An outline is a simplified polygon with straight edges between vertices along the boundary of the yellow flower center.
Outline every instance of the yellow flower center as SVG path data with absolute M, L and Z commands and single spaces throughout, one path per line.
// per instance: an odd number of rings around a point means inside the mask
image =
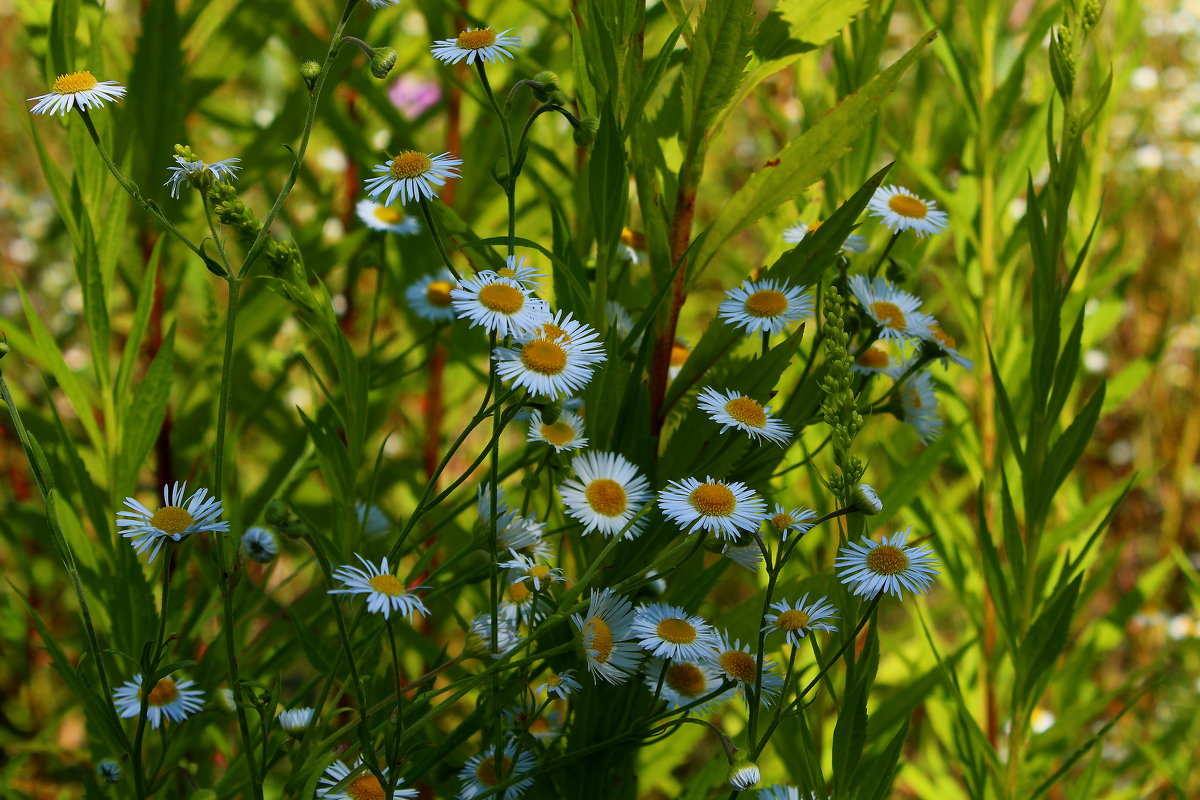
M 543 438 L 552 444 L 561 447 L 572 441 L 575 435 L 575 431 L 571 425 L 560 418 L 556 422 L 548 424 L 542 424 L 540 431 Z
M 551 687 L 557 687 L 561 684 L 562 680 L 559 675 L 552 675 L 546 680 L 546 684 Z
M 168 677 L 159 680 L 151 690 L 148 695 L 148 705 L 158 707 L 174 702 L 179 697 L 179 693 L 175 681 Z
M 921 409 L 923 405 L 920 393 L 914 389 L 909 389 L 906 393 L 909 405 L 915 409 Z
M 627 496 L 625 490 L 618 482 L 605 478 L 600 478 L 590 482 L 586 489 L 585 496 L 590 507 L 599 514 L 610 517 L 618 516 L 627 510 Z
M 517 604 L 522 604 L 528 600 L 533 592 L 522 582 L 509 584 L 507 592 L 510 601 Z
M 462 31 L 457 38 L 456 43 L 459 48 L 471 50 L 478 50 L 493 45 L 496 40 L 496 35 L 489 29 L 483 29 L 479 30 L 470 30 Z
M 368 772 L 354 778 L 347 784 L 344 790 L 346 796 L 352 800 L 384 800 L 385 796 L 383 788 L 377 778 Z
M 857 359 L 857 363 L 861 366 L 868 368 L 881 370 L 887 368 L 890 363 L 890 356 L 886 350 L 873 346 L 864 351 Z
M 778 615 L 776 622 L 776 626 L 780 629 L 785 631 L 792 632 L 800 630 L 809 624 L 810 618 L 806 612 L 796 609 L 790 609 Z
M 526 368 L 534 372 L 544 375 L 555 375 L 561 373 L 567 365 L 567 354 L 563 347 L 552 341 L 544 339 L 535 339 L 526 344 L 521 350 L 521 361 Z
M 398 154 L 392 161 L 390 168 L 391 175 L 398 179 L 408 179 L 417 177 L 426 173 L 432 168 L 432 161 L 426 154 L 411 150 L 406 150 Z
M 782 532 L 790 526 L 795 524 L 795 520 L 790 513 L 784 512 L 780 512 L 771 517 L 770 522 L 771 526 L 778 532 Z
M 151 526 L 169 535 L 177 535 L 182 533 L 196 521 L 185 509 L 173 506 L 167 506 L 158 510 L 150 519 Z
M 884 575 L 895 575 L 901 573 L 909 567 L 909 558 L 900 548 L 892 545 L 879 545 L 871 550 L 867 555 L 866 562 L 869 569 L 876 573 Z
M 595 651 L 594 660 L 600 663 L 607 663 L 612 653 L 613 647 L 613 637 L 611 628 L 604 620 L 598 617 L 593 617 L 587 621 L 583 630 L 585 643 L 590 633 L 590 640 L 589 650 Z
M 647 246 L 647 241 L 644 234 L 626 227 L 622 229 L 621 238 L 622 243 L 631 248 L 638 250 L 645 250 Z
M 518 288 L 502 283 L 492 283 L 484 286 L 479 293 L 479 300 L 485 308 L 507 315 L 511 315 L 521 310 L 525 303 L 525 296 Z
M 426 300 L 430 305 L 438 307 L 449 307 L 451 304 L 451 292 L 454 287 L 449 281 L 433 281 L 426 287 Z
M 88 71 L 84 70 L 68 74 L 60 75 L 53 84 L 53 91 L 59 94 L 72 94 L 89 90 L 98 85 L 97 79 Z
M 930 331 L 934 338 L 945 350 L 956 350 L 956 340 L 945 332 L 940 326 L 935 324 L 930 326 Z
M 694 509 L 707 516 L 728 516 L 736 509 L 736 500 L 732 491 L 725 485 L 718 483 L 704 483 L 696 487 L 689 496 L 689 503 Z
M 678 618 L 665 618 L 657 624 L 656 629 L 658 636 L 665 641 L 674 644 L 689 644 L 695 641 L 698 634 L 696 628 L 686 620 Z
M 543 565 L 536 565 L 529 570 L 529 575 L 534 578 L 539 580 L 547 577 L 550 573 L 550 567 Z
M 929 209 L 926 203 L 910 195 L 896 194 L 889 199 L 888 204 L 889 208 L 898 215 L 910 218 L 921 219 L 925 218 Z
M 688 663 L 678 663 L 668 667 L 665 678 L 665 683 L 679 694 L 688 697 L 697 697 L 703 694 L 708 685 L 703 672 L 696 665 Z
M 819 220 L 811 222 L 807 225 L 807 233 L 815 233 L 821 226 L 823 222 Z
M 405 213 L 392 208 L 384 206 L 374 208 L 373 213 L 376 219 L 386 224 L 397 224 L 405 219 Z
M 747 297 L 744 304 L 746 312 L 755 317 L 768 318 L 775 317 L 786 311 L 788 307 L 787 297 L 781 292 L 774 290 L 759 290 Z
M 738 650 L 729 650 L 722 653 L 719 658 L 720 665 L 727 674 L 739 681 L 746 682 L 754 682 L 756 674 L 756 661 L 751 654 Z
M 690 354 L 690 349 L 684 344 L 677 341 L 672 347 L 670 358 L 670 366 L 679 367 L 686 361 Z
M 368 581 L 369 585 L 376 591 L 383 594 L 394 597 L 402 596 L 407 593 L 405 585 L 396 577 L 390 574 L 381 574 L 373 577 Z
M 544 323 L 541 329 L 541 337 L 550 341 L 554 341 L 561 340 L 565 342 L 570 342 L 570 336 L 564 329 L 553 323 Z
M 898 330 L 902 330 L 906 324 L 906 318 L 904 313 L 896 304 L 886 301 L 877 301 L 871 304 L 871 309 L 879 324 L 883 326 Z
M 729 415 L 742 424 L 757 428 L 766 427 L 767 417 L 763 406 L 748 397 L 742 396 L 728 401 L 724 408 Z

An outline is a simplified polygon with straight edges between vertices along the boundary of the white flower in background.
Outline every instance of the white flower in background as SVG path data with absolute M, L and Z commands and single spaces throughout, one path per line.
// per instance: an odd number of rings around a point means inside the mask
M 515 739 L 509 739 L 504 745 L 499 759 L 495 758 L 496 750 L 494 745 L 469 759 L 459 773 L 459 779 L 462 784 L 458 797 L 462 800 L 469 800 L 508 780 L 526 774 L 534 768 L 537 762 L 531 753 L 519 749 Z M 533 778 L 517 781 L 500 792 L 488 795 L 499 800 L 513 800 L 521 796 L 533 783 Z
M 499 611 L 514 632 L 522 623 L 532 624 L 544 619 L 554 606 L 553 600 L 545 593 L 536 593 L 524 582 L 510 582 L 504 586 Z M 490 627 L 490 613 L 483 616 Z M 482 638 L 490 639 L 490 635 Z
M 929 445 L 940 433 L 943 424 L 938 412 L 938 401 L 931 376 L 928 372 L 920 371 L 902 380 L 897 387 L 902 409 L 904 422 L 915 428 L 922 442 Z
M 579 642 L 586 659 L 587 665 L 594 678 L 613 684 L 623 683 L 635 672 L 641 659 L 641 652 L 633 636 L 632 627 L 634 612 L 628 599 L 616 594 L 610 589 L 597 590 L 592 589 L 589 606 L 585 615 L 572 614 L 572 621 L 579 634 Z
M 894 287 L 882 278 L 868 279 L 866 275 L 860 274 L 849 277 L 848 287 L 865 312 L 880 328 L 880 337 L 886 341 L 920 340 L 931 318 L 918 310 L 921 305 L 921 300 L 909 293 Z
M 902 599 L 902 591 L 906 589 L 915 594 L 923 594 L 928 591 L 938 573 L 933 552 L 926 545 L 910 546 L 906 544 L 911 527 L 903 532 L 897 532 L 890 538 L 885 536 L 879 543 L 863 537 L 861 544 L 850 542 L 841 548 L 835 561 L 839 579 L 856 595 L 870 598 L 883 591 Z
M 559 491 L 568 515 L 584 524 L 584 535 L 596 530 L 608 537 L 621 533 L 640 509 L 651 497 L 649 482 L 632 463 L 619 454 L 600 452 L 588 452 L 572 458 L 572 468 L 575 474 L 560 486 Z M 639 534 L 644 522 L 644 517 L 624 531 L 624 538 L 633 539 Z
M 372 8 L 379 9 L 395 6 L 400 4 L 401 0 L 367 0 L 368 3 Z
M 689 614 L 682 608 L 660 603 L 639 606 L 636 610 L 631 631 L 643 649 L 660 658 L 667 658 L 677 661 L 687 660 L 700 661 L 708 659 L 720 643 L 715 629 L 701 617 Z
M 820 220 L 809 223 L 801 222 L 789 227 L 783 231 L 783 239 L 785 243 L 795 244 L 801 242 L 808 234 L 816 231 L 823 224 Z M 867 250 L 867 241 L 863 236 L 850 233 L 840 247 L 840 252 L 847 253 L 861 253 Z
M 424 276 L 410 285 L 405 291 L 405 298 L 410 307 L 419 317 L 432 322 L 451 322 L 457 317 L 452 304 L 452 291 L 458 286 L 457 281 L 447 268 L 439 272 Z
M 186 185 L 191 185 L 205 190 L 207 183 L 233 182 L 237 177 L 237 171 L 241 169 L 239 158 L 232 158 L 210 163 L 197 159 L 192 160 L 176 155 L 174 159 L 177 166 L 168 167 L 169 179 L 162 185 L 170 187 L 171 198 L 178 199 L 180 190 Z
M 856 509 L 867 516 L 871 516 L 877 514 L 883 510 L 883 504 L 875 489 L 868 484 L 862 483 L 856 489 L 853 500 Z
M 691 353 L 691 346 L 687 340 L 677 338 L 673 343 L 671 352 L 669 358 L 669 363 L 668 376 L 670 380 L 674 380 L 681 370 Z
M 266 528 L 254 526 L 248 529 L 244 534 L 241 540 L 242 549 L 248 558 L 259 563 L 268 563 L 276 557 L 279 551 L 277 542 L 273 533 Z
M 421 225 L 417 219 L 404 213 L 403 209 L 385 205 L 381 205 L 369 199 L 362 199 L 356 205 L 356 212 L 361 221 L 369 228 L 377 231 L 388 232 L 404 235 L 414 235 L 420 231 Z
M 278 716 L 278 721 L 282 729 L 286 732 L 293 734 L 301 733 L 307 729 L 311 723 L 315 711 L 310 706 L 282 711 Z
M 930 347 L 941 357 L 943 366 L 948 368 L 951 361 L 964 369 L 973 370 L 974 362 L 962 355 L 957 348 L 956 340 L 947 334 L 933 317 L 928 317 L 927 323 L 922 336 Z
M 588 384 L 597 365 L 606 359 L 603 345 L 594 329 L 573 319 L 570 313 L 559 311 L 552 319 L 544 322 L 531 333 L 520 335 L 518 348 L 496 348 L 494 355 L 497 376 L 501 379 L 545 397 L 555 398 L 577 393 Z
M 548 696 L 553 696 L 565 700 L 574 692 L 581 688 L 581 684 L 575 679 L 573 670 L 565 670 L 556 674 L 551 674 L 533 690 L 538 694 L 545 692 Z
M 521 644 L 522 638 L 517 626 L 516 617 L 499 612 L 494 637 L 493 632 L 491 614 L 484 612 L 472 619 L 468 631 L 468 637 L 493 658 L 497 659 Z
M 737 288 L 727 292 L 727 298 L 718 307 L 718 316 L 727 323 L 745 329 L 747 337 L 764 332 L 772 335 L 783 331 L 792 323 L 812 315 L 814 306 L 812 296 L 804 292 L 805 287 L 797 288 L 782 280 L 766 279 L 759 281 L 747 281 Z
M 722 679 L 716 670 L 706 661 L 690 660 L 671 660 L 663 674 L 664 660 L 656 658 L 646 663 L 644 682 L 652 692 L 659 687 L 659 676 L 663 677 L 659 696 L 666 701 L 668 709 L 678 709 L 689 705 L 689 711 L 701 716 L 708 715 L 736 693 L 732 688 L 696 705 L 691 705 L 722 687 Z
M 370 539 L 378 538 L 388 533 L 391 529 L 391 523 L 382 509 L 375 505 L 370 505 L 358 500 L 355 505 L 356 516 L 365 536 Z
M 883 374 L 894 375 L 896 370 L 902 362 L 901 356 L 893 351 L 887 342 L 877 341 L 857 356 L 852 368 L 857 373 L 866 375 L 875 374 Z
M 807 603 L 807 593 L 794 605 L 785 600 L 778 601 L 770 606 L 778 613 L 764 615 L 762 631 L 768 633 L 779 631 L 783 632 L 788 643 L 794 646 L 800 646 L 802 640 L 810 632 L 816 630 L 836 632 L 838 628 L 827 620 L 836 619 L 836 608 L 823 597 L 810 604 Z
M 738 639 L 731 640 L 727 633 L 723 633 L 720 638 L 719 646 L 713 653 L 710 659 L 712 665 L 722 677 L 736 684 L 735 690 L 748 704 L 750 695 L 754 691 L 756 679 L 757 660 L 749 644 L 743 645 Z M 768 657 L 764 657 L 761 684 L 761 697 L 760 702 L 764 705 L 771 705 L 779 695 L 784 685 L 784 678 L 780 675 L 774 662 Z
M 318 784 L 316 796 L 325 800 L 385 800 L 384 789 L 377 777 L 365 769 L 363 757 L 361 755 L 351 767 L 336 759 L 325 771 Z M 404 781 L 400 779 L 391 795 L 391 800 L 398 800 L 417 797 L 419 793 L 415 789 L 402 789 Z M 386 780 L 389 771 L 387 767 L 382 767 L 381 773 Z
M 448 153 L 432 155 L 412 150 L 405 150 L 383 164 L 374 166 L 371 170 L 378 175 L 365 181 L 365 187 L 370 198 L 374 201 L 387 193 L 383 205 L 391 206 L 398 196 L 404 205 L 422 199 L 429 200 L 437 198 L 439 188 L 445 185 L 447 180 L 460 178 L 458 167 L 462 165 L 463 160 Z
M 146 696 L 146 716 L 152 728 L 158 729 L 164 721 L 180 722 L 204 708 L 203 691 L 190 688 L 196 685 L 193 681 L 166 676 L 158 680 Z M 114 705 L 120 718 L 136 718 L 141 712 L 143 675 L 137 674 L 114 691 Z
M 724 543 L 721 554 L 748 571 L 757 572 L 758 567 L 762 560 L 762 553 L 757 544 L 738 545 L 729 543 Z
M 64 115 L 73 108 L 78 108 L 83 111 L 93 107 L 98 108 L 111 101 L 119 101 L 126 93 L 126 89 L 115 81 L 99 81 L 88 71 L 84 70 L 58 76 L 54 83 L 50 93 L 27 99 L 36 103 L 29 111 L 36 115 L 49 114 Z
M 531 413 L 527 441 L 545 443 L 551 445 L 557 453 L 586 447 L 588 441 L 584 434 L 583 419 L 576 414 L 563 410 L 553 423 L 544 423 L 541 411 L 535 410 Z
M 536 593 L 556 582 L 563 583 L 569 582 L 564 576 L 561 568 L 553 568 L 521 553 L 511 550 L 512 559 L 499 564 L 500 568 L 514 571 L 509 583 L 523 583 L 528 580 Z
M 342 588 L 328 590 L 328 594 L 366 594 L 367 610 L 372 613 L 381 613 L 387 620 L 393 611 L 410 618 L 414 613 L 427 617 L 428 611 L 420 599 L 408 589 L 402 581 L 390 572 L 386 556 L 382 560 L 381 565 L 377 567 L 356 553 L 355 555 L 363 565 L 361 569 L 352 565 L 344 565 L 333 571 L 332 577 L 343 582 Z
M 706 477 L 704 483 L 690 477 L 668 483 L 658 496 L 658 503 L 665 515 L 689 534 L 701 530 L 714 532 L 723 539 L 736 539 L 739 531 L 754 532 L 766 515 L 766 504 L 758 494 L 741 482 L 725 482 Z
M 469 64 L 480 62 L 496 63 L 502 60 L 513 60 L 513 51 L 520 48 L 520 37 L 509 35 L 509 29 L 497 34 L 489 28 L 464 30 L 454 39 L 437 40 L 431 48 L 432 56 L 446 64 L 455 64 L 465 61 Z
M 614 334 L 618 341 L 622 342 L 633 332 L 634 322 L 628 311 L 622 304 L 615 300 L 607 300 L 606 305 L 606 315 L 610 332 Z
M 489 332 L 501 337 L 528 334 L 550 320 L 551 316 L 548 303 L 534 295 L 532 291 L 514 279 L 501 277 L 489 271 L 484 271 L 464 280 L 451 291 L 451 302 L 457 316 L 469 320 L 471 327 L 481 325 Z
M 776 503 L 773 510 L 767 520 L 768 524 L 780 537 L 782 541 L 786 541 L 788 534 L 793 531 L 802 536 L 813 527 L 809 521 L 816 518 L 816 512 L 806 508 L 795 508 L 789 511 L 783 505 Z
M 781 446 L 786 445 L 791 439 L 793 435 L 791 428 L 769 414 L 770 408 L 766 407 L 749 397 L 734 391 L 722 392 L 707 386 L 700 391 L 697 400 L 697 407 L 706 413 L 715 422 L 721 425 L 722 434 L 731 427 L 745 432 L 756 441 L 768 441 Z
M 506 265 L 493 273 L 497 276 L 515 281 L 527 289 L 535 290 L 541 288 L 543 275 L 536 267 L 527 264 L 524 256 L 508 255 L 506 259 Z M 490 270 L 484 270 L 480 272 L 493 272 Z
M 881 186 L 876 190 L 868 204 L 868 213 L 880 218 L 886 227 L 895 234 L 911 229 L 921 238 L 944 231 L 948 226 L 948 217 L 945 212 L 937 209 L 935 202 L 925 200 L 903 188 L 892 186 Z
M 153 562 L 166 539 L 178 542 L 187 537 L 199 532 L 224 532 L 229 530 L 229 522 L 218 520 L 223 511 L 221 502 L 209 496 L 206 489 L 198 489 L 185 501 L 186 483 L 176 483 L 172 487 L 163 486 L 163 506 L 153 513 L 145 506 L 132 497 L 127 497 L 123 503 L 129 510 L 117 512 L 116 527 L 124 529 L 120 535 L 129 539 L 138 555 L 150 550 L 148 562 Z

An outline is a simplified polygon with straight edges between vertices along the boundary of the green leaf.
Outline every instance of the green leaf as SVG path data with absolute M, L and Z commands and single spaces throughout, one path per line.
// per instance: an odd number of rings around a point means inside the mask
M 125 343 L 113 388 L 114 398 L 127 398 L 133 370 L 137 362 L 155 300 L 155 290 L 157 274 L 161 258 L 163 243 L 168 237 L 160 236 L 156 241 L 142 276 L 137 296 L 133 319 Z
M 75 265 L 83 296 L 84 319 L 87 326 L 92 355 L 92 365 L 95 370 L 98 384 L 103 388 L 107 387 L 110 376 L 110 368 L 108 347 L 110 335 L 110 318 L 106 296 L 107 288 L 102 271 L 94 232 L 86 212 L 81 214 L 82 226 L 82 248 L 77 249 L 75 255 Z
M 892 785 L 899 770 L 899 762 L 909 726 L 909 719 L 906 718 L 894 735 L 883 752 L 876 758 L 867 760 L 859 771 L 856 789 L 853 796 L 869 800 L 886 800 L 891 794 Z
M 682 70 L 685 129 L 684 139 L 687 152 L 685 163 L 698 170 L 701 165 L 692 163 L 697 155 L 703 153 L 710 123 L 730 102 L 740 83 L 749 60 L 754 23 L 753 0 L 709 0 L 700 15 L 695 34 L 691 40 L 688 58 Z
M 1044 475 L 1046 482 L 1041 494 L 1046 503 L 1066 478 L 1082 455 L 1098 421 L 1104 400 L 1106 385 L 1102 382 L 1082 410 L 1077 415 L 1072 423 L 1054 443 L 1047 458 Z
M 838 795 L 854 796 L 848 791 L 856 782 L 856 776 L 866 740 L 868 722 L 866 705 L 875 677 L 879 656 L 879 646 L 877 626 L 871 625 L 862 654 L 853 661 L 847 661 L 846 685 L 842 700 L 841 712 L 837 716 L 832 741 L 832 755 L 833 777 Z
M 162 179 L 166 167 L 170 162 L 173 145 L 183 141 L 184 133 L 181 123 L 185 115 L 186 80 L 181 43 L 181 34 L 176 9 L 176 0 L 148 0 L 141 18 L 141 30 L 130 73 L 128 110 L 134 121 L 134 161 L 133 176 L 147 200 L 161 205 L 168 195 Z
M 1014 689 L 1014 712 L 1019 714 L 1031 710 L 1053 673 L 1058 658 L 1066 644 L 1083 576 L 1079 575 L 1057 594 L 1034 622 L 1021 643 L 1016 666 L 1016 683 Z
M 50 18 L 49 43 L 49 63 L 51 73 L 55 76 L 75 71 L 76 30 L 78 23 L 80 0 L 54 0 Z
M 135 388 L 127 412 L 124 416 L 117 483 L 118 495 L 134 487 L 144 463 L 160 432 L 169 402 L 174 358 L 175 327 L 173 323 L 151 363 L 144 378 Z

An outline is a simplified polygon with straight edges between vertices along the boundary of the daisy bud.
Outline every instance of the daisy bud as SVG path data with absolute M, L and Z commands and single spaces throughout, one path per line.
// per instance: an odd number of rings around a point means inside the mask
M 397 60 L 397 54 L 396 50 L 390 47 L 374 48 L 371 58 L 370 69 L 374 77 L 381 80 L 386 78 L 394 66 Z
M 541 102 L 548 101 L 550 92 L 560 89 L 560 80 L 558 75 L 551 71 L 543 71 L 536 74 L 532 80 L 531 89 L 536 99 Z
M 543 408 L 541 414 L 541 419 L 544 424 L 554 424 L 559 418 L 563 409 L 563 401 L 560 397 L 556 399 L 546 404 Z
M 566 106 L 569 101 L 566 95 L 560 89 L 555 89 L 548 93 L 547 102 L 550 104 L 560 106 Z
M 248 529 L 244 534 L 241 541 L 242 547 L 247 557 L 259 563 L 269 563 L 279 554 L 278 545 L 274 535 L 268 529 L 256 526 Z
M 288 514 L 286 505 L 281 501 L 277 499 L 273 499 L 268 504 L 265 511 L 265 519 L 269 524 L 278 526 L 286 522 Z
M 854 509 L 867 516 L 872 516 L 877 514 L 883 510 L 883 504 L 875 490 L 870 485 L 863 483 L 858 486 L 855 490 L 851 501 Z
M 122 771 L 119 764 L 114 759 L 104 759 L 96 765 L 95 770 L 98 778 L 103 781 L 108 783 L 115 784 L 120 782 L 122 778 Z
M 212 705 L 217 709 L 226 713 L 235 713 L 237 708 L 234 696 L 232 690 L 228 688 L 220 688 L 213 694 Z
M 315 90 L 316 83 L 321 73 L 321 67 L 316 61 L 310 60 L 306 60 L 300 66 L 300 73 L 306 84 L 310 92 Z
M 174 145 L 174 154 L 177 156 L 190 163 L 202 160 L 197 156 L 196 156 L 190 146 L 178 144 Z
M 575 144 L 579 147 L 588 147 L 594 143 L 599 126 L 599 119 L 590 116 L 582 118 L 573 129 L 573 136 Z
M 738 791 L 744 791 L 754 788 L 758 783 L 761 777 L 759 768 L 755 763 L 743 758 L 738 758 L 731 767 L 728 774 L 728 781 L 731 787 Z
M 1082 27 L 1085 35 L 1094 29 L 1100 18 L 1102 7 L 1098 0 L 1087 0 L 1083 7 L 1081 15 Z

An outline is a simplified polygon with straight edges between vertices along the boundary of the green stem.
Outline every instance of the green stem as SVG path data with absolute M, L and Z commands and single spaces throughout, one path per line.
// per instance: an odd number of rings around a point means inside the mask
M 876 276 L 881 266 L 891 251 L 901 235 L 900 232 L 895 232 L 890 238 L 884 250 L 870 271 L 869 275 L 872 279 Z
M 508 125 L 508 121 L 498 103 L 487 76 L 484 62 L 481 60 L 476 63 L 482 86 L 490 104 L 501 126 L 509 170 L 509 174 L 503 185 L 505 190 L 508 208 L 508 254 L 511 258 L 515 253 L 515 184 L 516 180 L 515 169 L 516 164 L 511 132 Z
M 428 199 L 423 196 L 419 198 L 419 206 L 429 232 L 434 241 L 435 245 L 444 264 L 454 276 L 461 284 L 462 278 L 453 265 L 450 259 L 447 251 L 441 239 L 436 226 L 433 220 Z

